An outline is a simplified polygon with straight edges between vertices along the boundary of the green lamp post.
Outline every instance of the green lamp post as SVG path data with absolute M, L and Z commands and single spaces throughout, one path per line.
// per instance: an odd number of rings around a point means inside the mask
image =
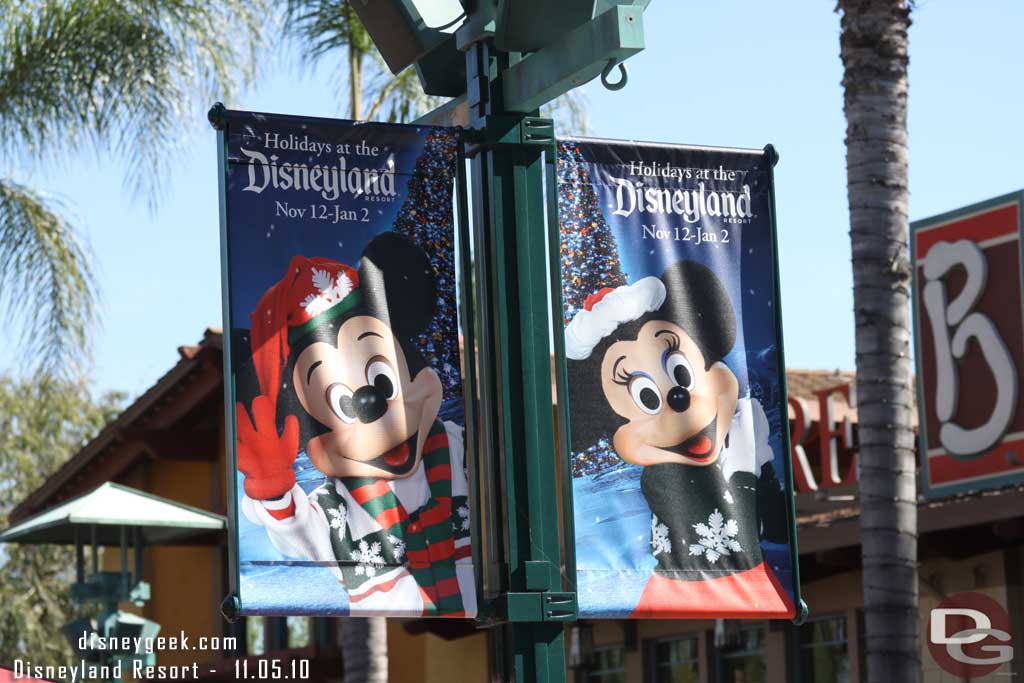
M 352 4 L 391 70 L 396 73 L 414 64 L 426 93 L 458 98 L 464 105 L 472 218 L 462 197 L 463 319 L 466 355 L 467 435 L 474 477 L 481 491 L 476 508 L 485 524 L 477 559 L 482 604 L 481 619 L 493 622 L 492 665 L 496 680 L 543 683 L 566 680 L 563 622 L 576 620 L 575 569 L 571 550 L 563 557 L 561 538 L 572 538 L 569 492 L 559 488 L 559 454 L 566 455 L 566 411 L 561 324 L 561 309 L 558 260 L 559 242 L 554 170 L 556 149 L 553 121 L 538 117 L 540 106 L 599 76 L 605 85 L 616 90 L 626 83 L 624 60 L 644 48 L 642 14 L 649 1 L 565 0 L 556 3 L 530 0 L 353 0 Z M 557 423 L 552 395 L 551 350 L 556 358 L 555 379 L 561 396 Z M 615 82 L 610 79 L 615 68 L 622 73 Z

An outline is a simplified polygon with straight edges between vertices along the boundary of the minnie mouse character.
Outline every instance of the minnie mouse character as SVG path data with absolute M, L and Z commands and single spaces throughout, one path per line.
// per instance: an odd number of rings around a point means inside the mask
M 331 259 L 294 257 L 285 276 L 265 293 L 251 317 L 252 376 L 241 369 L 236 380 L 241 395 L 248 384 L 256 395 L 249 411 L 242 402 L 236 406 L 238 468 L 245 474 L 242 510 L 252 522 L 264 526 L 274 546 L 286 556 L 325 563 L 347 589 L 352 613 L 418 616 L 474 616 L 476 611 L 474 575 L 470 555 L 469 516 L 462 427 L 438 418 L 444 392 L 437 373 L 425 363 L 412 340 L 429 326 L 437 301 L 436 276 L 423 250 L 395 233 L 384 233 L 368 243 L 357 270 Z M 301 445 L 327 481 L 307 495 L 297 483 L 293 465 Z
M 705 614 L 793 617 L 793 603 L 761 556 L 758 489 L 782 494 L 774 479 L 766 416 L 758 400 L 739 396 L 738 379 L 723 360 L 735 343 L 736 319 L 727 291 L 712 271 L 694 260 L 681 260 L 670 266 L 662 275 L 593 294 L 565 328 L 574 448 L 579 451 L 608 436 L 615 452 L 625 462 L 643 467 L 640 488 L 651 509 L 650 547 L 657 564 L 633 614 L 637 616 L 701 616 Z

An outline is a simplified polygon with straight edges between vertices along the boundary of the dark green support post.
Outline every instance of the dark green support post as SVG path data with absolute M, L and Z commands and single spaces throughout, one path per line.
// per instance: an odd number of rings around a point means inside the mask
M 545 197 L 545 175 L 555 150 L 552 121 L 502 110 L 501 75 L 516 59 L 515 53 L 493 53 L 488 41 L 477 41 L 467 52 L 469 123 L 474 143 L 467 152 L 473 163 L 473 230 L 477 316 L 476 342 L 479 359 L 479 446 L 482 459 L 489 459 L 499 479 L 490 493 L 497 496 L 497 517 L 505 536 L 499 539 L 501 563 L 500 589 L 489 616 L 505 622 L 493 632 L 492 665 L 497 681 L 551 683 L 565 681 L 566 668 L 562 621 L 576 619 L 576 594 L 563 590 L 560 542 L 556 438 L 550 358 L 551 339 L 549 286 L 551 262 L 546 224 L 553 197 Z

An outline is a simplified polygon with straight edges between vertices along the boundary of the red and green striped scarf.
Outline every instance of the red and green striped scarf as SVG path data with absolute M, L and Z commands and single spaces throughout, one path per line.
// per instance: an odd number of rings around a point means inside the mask
M 404 541 L 408 566 L 421 590 L 427 615 L 444 615 L 455 616 L 464 610 L 455 569 L 455 536 L 452 524 L 452 473 L 447 433 L 441 420 L 435 420 L 424 444 L 422 462 L 432 496 L 424 507 L 408 513 L 390 487 L 386 479 L 363 477 L 346 477 L 341 480 L 359 505 L 383 528 L 385 534 L 390 534 Z

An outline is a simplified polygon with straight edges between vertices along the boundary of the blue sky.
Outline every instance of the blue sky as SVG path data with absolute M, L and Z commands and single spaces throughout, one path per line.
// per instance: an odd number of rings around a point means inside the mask
M 630 82 L 624 90 L 609 93 L 596 83 L 586 85 L 592 136 L 747 147 L 774 143 L 782 157 L 776 170 L 785 340 L 790 368 L 853 368 L 853 322 L 844 157 L 839 22 L 832 2 L 753 3 L 728 0 L 711 4 L 654 0 L 645 16 L 647 49 L 629 61 Z M 165 193 L 155 213 L 123 191 L 124 166 L 100 155 L 71 153 L 60 167 L 17 178 L 64 199 L 94 254 L 102 292 L 103 328 L 97 333 L 93 375 L 98 388 L 141 393 L 176 362 L 176 346 L 198 341 L 205 327 L 221 324 L 217 185 L 214 134 L 198 110 L 187 148 L 164 183 Z M 1024 4 L 1016 0 L 928 0 L 918 3 L 911 32 L 910 98 L 911 218 L 917 219 L 1023 187 L 1021 118 L 1024 94 L 1018 83 L 1024 70 Z M 285 59 L 269 58 L 256 85 L 228 104 L 234 108 L 324 116 L 342 115 L 346 97 L 327 68 L 306 74 Z M 17 349 L 12 339 L 0 336 L 0 368 L 16 365 Z

